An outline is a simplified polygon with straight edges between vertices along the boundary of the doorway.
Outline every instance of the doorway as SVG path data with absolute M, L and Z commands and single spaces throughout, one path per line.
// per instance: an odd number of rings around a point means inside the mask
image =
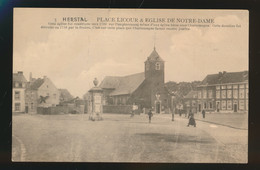
M 237 104 L 234 104 L 234 112 L 237 112 Z
M 26 106 L 25 109 L 25 113 L 28 113 L 28 106 Z
M 161 106 L 160 102 L 156 102 L 156 113 L 160 113 L 161 107 Z

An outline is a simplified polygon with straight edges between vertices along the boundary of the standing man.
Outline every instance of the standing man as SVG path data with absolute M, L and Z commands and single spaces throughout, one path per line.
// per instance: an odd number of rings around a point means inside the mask
M 151 122 L 151 118 L 153 115 L 151 108 L 148 113 L 149 121 L 150 124 Z
M 203 118 L 205 118 L 205 113 L 206 113 L 204 109 L 202 111 Z

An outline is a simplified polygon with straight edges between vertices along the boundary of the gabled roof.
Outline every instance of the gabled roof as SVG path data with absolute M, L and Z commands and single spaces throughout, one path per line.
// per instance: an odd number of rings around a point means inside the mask
M 163 61 L 161 62 L 165 61 L 160 57 L 155 48 L 154 46 L 154 49 L 147 59 L 146 61 Z
M 60 92 L 60 97 L 66 99 L 72 99 L 73 97 L 67 89 L 58 89 Z
M 16 82 L 27 82 L 27 81 L 23 74 L 21 73 L 13 73 L 13 81 Z
M 215 74 L 207 75 L 205 79 L 204 79 L 200 85 L 212 85 L 219 84 L 236 83 L 248 81 L 248 71 L 243 71 L 241 72 L 219 72 L 219 74 Z
M 197 98 L 197 92 L 193 90 L 192 90 L 185 96 L 183 97 L 185 98 Z
M 44 79 L 39 78 L 34 81 L 29 83 L 29 85 L 28 89 L 31 90 L 36 90 L 44 83 Z
M 113 89 L 115 90 L 111 92 L 110 95 L 121 95 L 130 94 L 134 92 L 141 84 L 144 81 L 145 77 L 144 72 L 140 73 L 139 73 L 122 77 L 109 76 L 104 78 L 99 87 L 103 88 L 104 89 Z

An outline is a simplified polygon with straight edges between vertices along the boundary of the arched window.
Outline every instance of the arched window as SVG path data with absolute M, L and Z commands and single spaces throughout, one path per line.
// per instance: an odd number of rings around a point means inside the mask
M 160 70 L 160 63 L 156 63 L 156 70 Z

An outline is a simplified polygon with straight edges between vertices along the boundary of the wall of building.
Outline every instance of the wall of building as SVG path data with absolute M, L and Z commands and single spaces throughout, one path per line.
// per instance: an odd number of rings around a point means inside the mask
M 43 97 L 50 96 L 46 99 L 46 103 L 42 102 L 43 103 L 38 103 L 38 107 L 48 107 L 55 106 L 59 104 L 59 97 L 60 93 L 58 89 L 55 86 L 48 78 L 44 78 L 44 83 L 39 87 L 37 92 L 38 94 L 38 100 L 42 95 Z
M 37 112 L 37 108 L 38 98 L 37 92 L 36 90 L 32 90 L 26 89 L 25 92 L 25 103 L 26 111 L 28 111 L 28 113 L 35 113 Z
M 13 91 L 12 100 L 12 111 L 15 112 L 25 112 L 25 89 L 23 88 L 13 88 L 12 93 Z M 19 94 L 19 95 L 17 94 L 16 96 L 16 92 L 20 93 Z M 19 109 L 18 107 L 19 104 Z

